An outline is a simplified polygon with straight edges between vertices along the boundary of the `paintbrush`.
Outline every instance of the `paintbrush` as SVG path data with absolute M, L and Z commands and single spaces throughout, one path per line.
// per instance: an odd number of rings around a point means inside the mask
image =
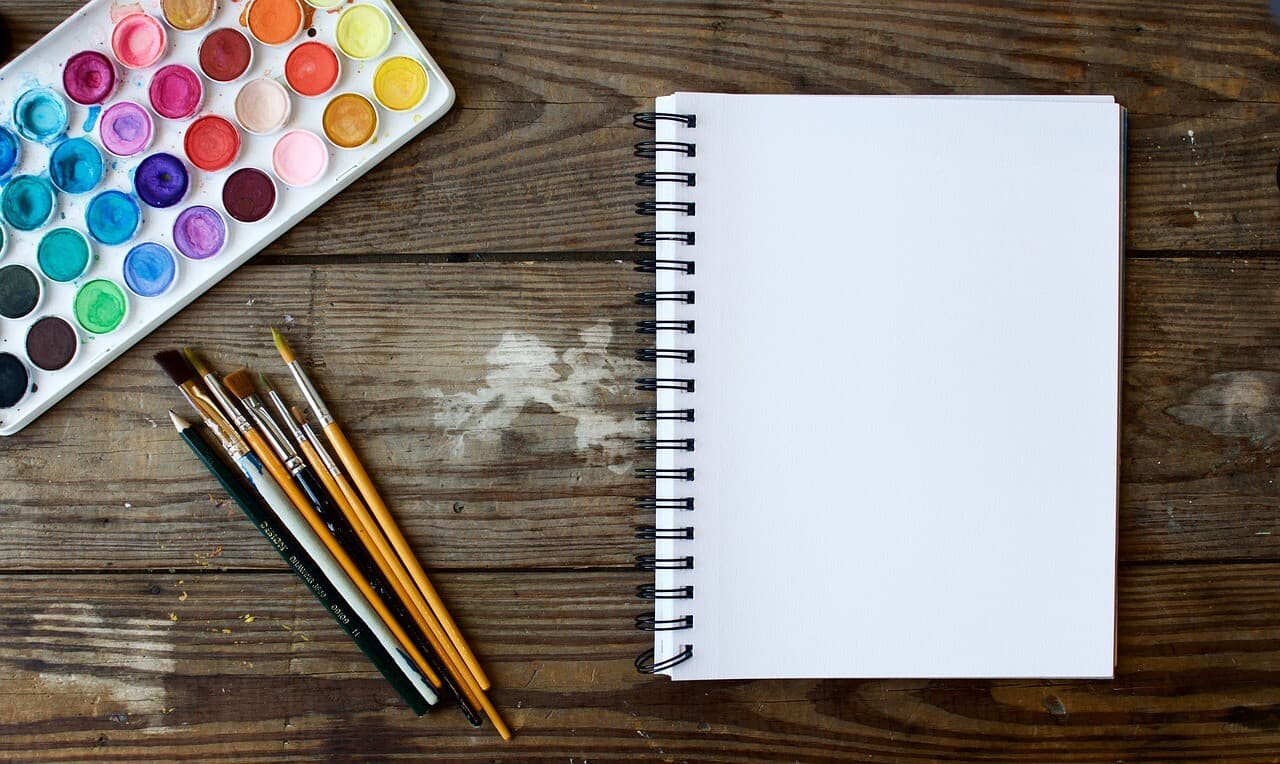
M 350 556 L 330 533 L 312 505 L 254 424 L 240 410 L 238 405 L 224 389 L 214 373 L 204 365 L 193 350 L 186 347 L 185 352 L 189 367 L 203 376 L 209 389 L 222 405 L 226 413 L 258 459 L 286 495 L 289 501 L 309 524 L 329 551 L 339 562 L 399 641 L 401 646 L 413 659 L 418 669 L 425 675 L 432 686 L 438 689 L 441 685 L 441 679 L 431 667 L 419 648 L 400 623 L 392 614 L 384 601 L 365 578 Z
M 224 448 L 246 477 L 283 522 L 306 524 L 295 505 L 263 463 L 239 436 L 231 421 L 243 421 L 243 416 L 218 385 L 215 389 L 225 400 L 227 408 L 225 412 L 212 402 L 197 378 L 198 371 L 183 354 L 177 351 L 166 351 L 156 355 L 155 359 L 209 426 L 217 435 Z M 368 605 L 370 612 L 377 611 L 377 615 L 372 620 L 382 624 L 396 636 L 396 650 L 407 650 L 412 656 L 416 649 L 412 645 L 405 647 L 405 641 L 396 630 L 397 624 L 386 620 L 385 609 L 377 609 L 378 601 L 366 584 L 362 588 L 360 579 L 344 571 L 342 579 L 351 581 L 361 595 L 360 602 Z M 434 688 L 440 686 L 439 678 L 429 666 L 424 672 L 420 662 L 410 676 L 426 680 Z M 318 543 L 324 540 L 308 528 L 306 532 Z M 330 549 L 329 553 L 340 561 L 341 557 Z M 294 528 L 301 536 L 302 530 Z
M 477 700 L 504 739 L 510 739 L 510 732 L 484 692 L 491 685 L 439 596 L 431 584 L 409 545 L 342 430 L 329 410 L 284 337 L 273 327 L 272 332 L 274 343 L 342 463 L 353 480 L 381 530 L 385 533 L 402 563 L 406 566 L 442 628 L 443 658 L 447 665 L 452 662 L 460 666 L 457 677 Z
M 430 637 L 429 626 L 410 609 L 406 594 L 391 574 L 384 569 L 358 529 L 342 511 L 313 468 L 301 459 L 292 444 L 257 394 L 251 373 L 243 367 L 225 376 L 223 381 L 228 391 L 237 398 L 284 467 L 301 488 L 312 509 L 336 541 L 352 558 L 369 583 L 380 596 L 413 639 L 425 658 L 440 649 Z M 463 710 L 475 725 L 480 721 L 468 704 L 462 703 Z
M 440 647 L 431 640 L 431 627 L 418 607 L 426 607 L 411 598 L 419 593 L 411 582 L 385 557 L 389 552 L 377 528 L 369 528 L 369 520 L 355 513 L 334 478 L 346 479 L 328 454 L 320 455 L 316 445 L 309 440 L 303 429 L 290 414 L 288 406 L 263 374 L 259 374 L 259 379 L 268 399 L 278 413 L 279 421 L 284 423 L 293 440 L 302 451 L 311 467 L 350 525 L 382 577 L 391 585 L 398 602 L 405 605 L 407 612 L 397 611 L 410 617 L 431 646 L 431 651 L 424 651 L 446 686 L 453 694 L 464 714 L 474 724 L 479 724 L 479 718 L 462 690 L 453 680 L 451 674 L 440 660 Z M 361 505 L 361 511 L 368 513 Z
M 436 694 L 421 678 L 351 582 L 299 517 L 294 525 L 302 525 L 311 542 L 301 542 L 258 493 L 224 463 L 190 423 L 170 411 L 171 420 L 182 438 L 289 566 L 416 714 L 420 716 L 439 701 Z M 219 432 L 216 424 L 210 427 L 234 460 L 233 432 Z

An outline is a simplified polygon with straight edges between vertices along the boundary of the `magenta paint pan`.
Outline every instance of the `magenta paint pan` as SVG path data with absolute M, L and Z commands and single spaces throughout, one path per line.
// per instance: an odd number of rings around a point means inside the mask
M 162 68 L 153 76 L 149 90 L 149 96 L 152 108 L 159 116 L 173 120 L 187 120 L 194 116 L 199 109 L 204 99 L 204 86 L 199 74 L 189 67 L 177 63 Z
M 118 78 L 115 65 L 106 55 L 96 51 L 83 51 L 72 56 L 66 63 L 63 70 L 63 83 L 64 91 L 71 100 L 82 105 L 93 106 L 105 103 L 115 91 L 118 83 Z

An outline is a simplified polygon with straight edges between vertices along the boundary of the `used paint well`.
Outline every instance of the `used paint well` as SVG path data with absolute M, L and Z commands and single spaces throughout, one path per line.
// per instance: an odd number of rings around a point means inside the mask
M 120 63 L 129 69 L 144 69 L 153 65 L 162 57 L 167 46 L 167 33 L 159 20 L 148 14 L 136 11 L 121 18 L 113 30 L 111 42 L 113 54 Z
M 299 94 L 308 97 L 315 97 L 324 95 L 331 91 L 338 81 L 340 74 L 340 61 L 333 49 L 321 42 L 309 41 L 301 44 L 292 51 L 286 60 L 285 69 L 286 79 L 292 89 Z
M 68 126 L 68 111 L 65 101 L 53 91 L 47 88 L 34 88 L 22 94 L 15 105 L 13 118 L 16 129 L 20 135 L 30 141 L 38 143 L 50 143 L 64 134 Z
M 195 167 L 208 172 L 216 172 L 230 166 L 237 158 L 241 149 L 241 140 L 239 132 L 233 124 L 220 116 L 208 115 L 196 120 L 188 129 L 184 138 L 184 148 L 188 158 Z
M 161 0 L 161 9 L 165 19 L 174 29 L 181 31 L 195 31 L 207 25 L 212 19 L 217 9 L 217 0 Z
M 223 207 L 232 218 L 240 222 L 251 223 L 260 221 L 267 217 L 275 207 L 277 200 L 277 191 L 274 183 L 267 174 L 255 168 L 244 168 L 233 173 L 224 184 L 222 195 Z
M 74 55 L 66 62 L 63 72 L 63 80 L 64 90 L 70 99 L 82 105 L 98 105 L 104 103 L 115 90 L 118 80 L 115 66 L 107 56 L 97 51 L 84 51 Z
M 288 44 L 302 31 L 304 15 L 300 0 L 253 0 L 247 12 L 247 24 L 251 34 L 263 44 L 274 46 Z
M 260 135 L 272 134 L 283 128 L 291 116 L 292 110 L 292 103 L 286 88 L 274 79 L 260 78 L 248 82 L 237 95 L 234 108 L 236 117 L 242 127 L 249 132 Z
M 44 275 L 53 281 L 62 283 L 71 282 L 84 274 L 88 267 L 91 257 L 91 249 L 89 241 L 85 235 L 74 229 L 62 227 L 51 230 L 41 240 L 37 249 L 37 262 Z
M 189 67 L 175 64 L 163 67 L 154 76 L 150 85 L 149 94 L 151 104 L 156 113 L 165 118 L 176 120 L 185 120 L 195 115 L 204 98 L 204 87 L 199 75 Z
M 135 156 L 150 147 L 154 134 L 154 124 L 150 113 L 142 106 L 133 102 L 125 101 L 113 105 L 103 113 L 99 127 L 99 135 L 104 147 L 115 156 L 124 157 Z
M 168 153 L 159 153 L 148 156 L 140 163 L 135 172 L 134 179 L 134 186 L 137 196 L 148 206 L 162 209 L 176 205 L 186 196 L 190 183 L 189 174 L 182 160 Z
M 11 264 L 0 268 L 0 317 L 11 319 L 19 319 L 31 314 L 39 304 L 42 294 L 39 280 L 33 271 L 23 265 Z
M 392 34 L 390 19 L 382 9 L 368 4 L 352 5 L 341 14 L 336 31 L 336 38 L 339 48 L 348 56 L 357 60 L 369 60 L 382 55 L 390 45 Z
M 55 204 L 55 194 L 51 185 L 40 178 L 29 175 L 16 176 L 5 186 L 0 198 L 0 213 L 11 226 L 21 231 L 34 231 L 45 225 L 52 216 Z
M 0 356 L 0 409 L 7 409 L 17 405 L 26 395 L 29 388 L 30 376 L 23 362 L 11 353 L 3 352 Z
M 31 363 L 42 370 L 56 371 L 66 367 L 74 359 L 79 347 L 78 336 L 74 328 L 64 319 L 54 316 L 47 316 L 36 321 L 28 331 L 26 339 L 26 354 Z
M 201 69 L 210 79 L 219 82 L 231 82 L 241 77 L 251 66 L 253 59 L 252 45 L 247 37 L 236 29 L 222 28 L 210 32 L 203 41 L 199 50 L 198 58 Z
M 393 111 L 409 111 L 420 105 L 427 95 L 429 83 L 427 71 L 421 63 L 411 58 L 399 56 L 388 59 L 379 66 L 374 77 L 374 94 L 379 103 Z
M 175 245 L 180 253 L 188 259 L 201 260 L 212 258 L 222 251 L 227 242 L 227 225 L 221 214 L 208 206 L 194 206 L 183 211 L 174 223 L 173 237 Z
M 108 245 L 117 245 L 125 243 L 135 236 L 141 224 L 141 208 L 131 195 L 116 190 L 102 192 L 91 201 L 86 211 L 86 226 L 90 234 L 96 241 Z
M 154 242 L 146 242 L 136 246 L 126 255 L 123 266 L 123 274 L 127 287 L 136 294 L 143 297 L 156 297 L 165 293 L 171 286 L 176 278 L 177 270 L 176 260 L 170 251 L 162 245 Z
M 357 149 L 367 144 L 376 135 L 378 120 L 376 108 L 367 98 L 355 93 L 345 93 L 337 96 L 330 102 L 323 113 L 322 124 L 326 136 L 334 145 L 344 149 Z
M 273 149 L 273 168 L 279 180 L 292 187 L 305 187 L 313 184 L 323 176 L 328 167 L 329 161 L 328 149 L 321 138 L 314 133 L 304 130 L 293 130 L 282 136 Z
M 122 289 L 114 282 L 104 279 L 96 279 L 83 285 L 74 297 L 73 310 L 77 322 L 86 330 L 95 334 L 106 334 L 118 328 L 127 314 L 127 299 Z
M 61 190 L 71 194 L 87 193 L 97 187 L 103 178 L 105 169 L 102 154 L 94 144 L 85 138 L 75 138 L 62 143 L 52 152 L 49 169 L 51 181 Z
M 21 157 L 19 140 L 13 133 L 4 127 L 0 127 L 0 178 L 9 175 L 17 166 Z
M 348 0 L 306 0 L 307 4 L 315 8 L 324 9 L 329 9 L 336 8 Z

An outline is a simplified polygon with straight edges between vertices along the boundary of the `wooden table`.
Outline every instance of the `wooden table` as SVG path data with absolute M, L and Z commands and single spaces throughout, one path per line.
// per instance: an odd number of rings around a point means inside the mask
M 748 0 L 578 3 L 401 0 L 402 10 L 459 88 L 459 104 L 446 118 L 19 435 L 0 442 L 0 602 L 9 614 L 0 644 L 0 760 L 410 760 L 531 762 L 676 761 L 1280 761 L 1280 400 L 1280 33 L 1263 2 L 752 2 Z M 635 675 L 630 660 L 648 641 L 632 629 L 636 524 L 648 518 L 633 509 L 637 393 L 633 293 L 647 284 L 625 264 L 636 227 L 632 113 L 674 89 L 874 93 L 1112 93 L 1130 109 L 1119 589 L 1119 664 L 1116 681 L 793 681 L 678 684 Z M 282 375 L 266 331 L 284 329 L 309 359 L 498 688 L 493 696 L 518 734 L 508 745 L 447 709 L 420 720 L 408 712 L 175 438 L 164 412 L 183 403 L 149 360 L 156 350 L 196 341 L 222 366 L 243 363 Z M 78 6 L 74 0 L 3 2 L 22 48 Z M 1042 570 L 1044 596 L 1054 597 L 1054 571 Z

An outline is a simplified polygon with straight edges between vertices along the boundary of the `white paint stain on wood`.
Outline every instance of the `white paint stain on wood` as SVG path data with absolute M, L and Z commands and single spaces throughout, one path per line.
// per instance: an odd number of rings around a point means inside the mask
M 1201 428 L 1220 436 L 1247 438 L 1255 442 L 1267 442 L 1280 440 L 1280 373 L 1254 370 L 1220 372 L 1211 376 L 1209 383 L 1190 393 L 1185 404 L 1170 407 L 1166 412 L 1182 423 Z
M 632 454 L 632 439 L 639 436 L 640 428 L 629 409 L 609 411 L 607 403 L 625 392 L 620 381 L 631 377 L 619 369 L 608 349 L 614 332 L 609 324 L 603 322 L 579 331 L 580 344 L 561 353 L 533 333 L 510 331 L 485 355 L 488 366 L 484 386 L 473 392 L 445 393 L 439 390 L 427 391 L 435 404 L 434 423 L 452 439 L 452 457 L 464 459 L 470 442 L 495 442 L 531 404 L 540 404 L 575 422 L 575 439 L 578 452 L 592 464 L 601 464 L 618 473 L 630 471 Z

